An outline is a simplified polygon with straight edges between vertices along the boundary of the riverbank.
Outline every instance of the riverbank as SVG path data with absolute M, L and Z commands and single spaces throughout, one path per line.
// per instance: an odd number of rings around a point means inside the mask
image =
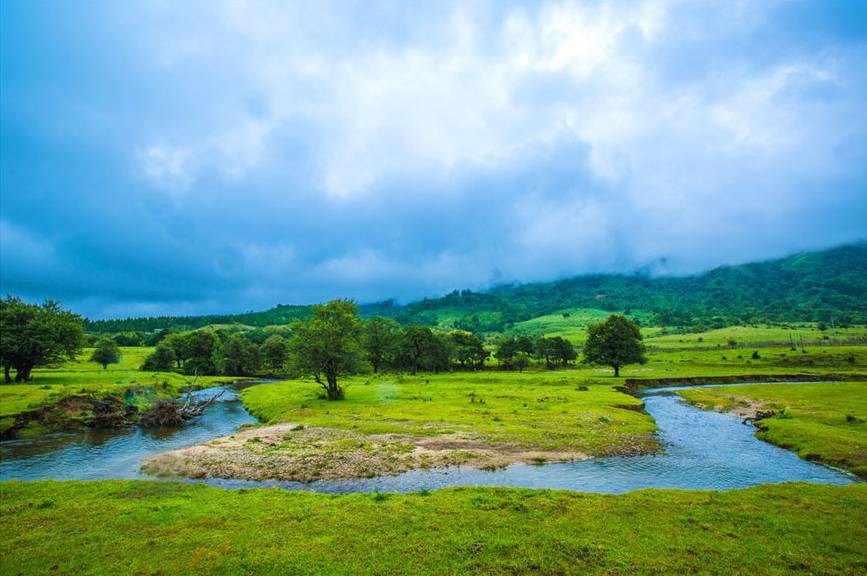
M 659 448 L 654 420 L 642 410 L 642 401 L 619 391 L 614 385 L 584 380 L 577 384 L 571 373 L 534 373 L 482 372 L 434 375 L 381 375 L 347 380 L 347 399 L 334 403 L 321 398 L 319 385 L 308 381 L 276 382 L 249 387 L 240 394 L 246 408 L 266 424 L 225 437 L 148 458 L 143 469 L 150 473 L 198 478 L 206 477 L 310 481 L 324 479 L 366 478 L 401 473 L 409 470 L 464 466 L 490 470 L 516 463 L 540 464 L 581 460 L 594 456 L 656 453 Z
M 64 362 L 53 368 L 38 368 L 33 371 L 31 381 L 26 383 L 0 384 L 0 437 L 4 440 L 37 436 L 52 432 L 81 430 L 89 427 L 110 428 L 126 425 L 119 416 L 130 416 L 153 405 L 157 400 L 177 397 L 190 387 L 197 389 L 230 383 L 235 378 L 222 376 L 193 377 L 172 372 L 143 372 L 138 369 L 144 358 L 154 349 L 146 347 L 121 347 L 121 361 L 104 369 L 96 363 L 88 361 L 91 350 L 86 348 L 76 360 Z
M 856 574 L 867 568 L 867 485 L 836 487 L 805 484 L 774 485 L 721 493 L 649 490 L 614 496 L 545 490 L 459 488 L 407 495 L 322 495 L 274 490 L 231 490 L 167 482 L 105 481 L 97 482 L 0 482 L 0 508 L 4 537 L 0 542 L 0 574 L 117 574 L 121 573 L 200 574 L 333 574 L 337 573 L 422 574 L 486 573 L 595 574 Z
M 353 479 L 392 475 L 411 470 L 464 466 L 491 471 L 517 463 L 541 464 L 582 460 L 588 458 L 584 453 L 547 450 L 530 450 L 516 445 L 492 444 L 468 434 L 457 433 L 428 437 L 394 434 L 363 434 L 346 430 L 310 427 L 298 424 L 278 424 L 269 426 L 248 428 L 226 437 L 156 455 L 145 460 L 141 470 L 150 474 L 194 478 L 208 478 L 296 481 L 305 482 L 327 479 Z
M 714 388 L 697 388 L 677 392 L 690 403 L 706 409 L 735 413 L 745 418 L 753 418 L 758 429 L 756 437 L 795 452 L 804 459 L 820 462 L 849 470 L 863 478 L 867 478 L 867 381 L 806 384 L 745 385 Z

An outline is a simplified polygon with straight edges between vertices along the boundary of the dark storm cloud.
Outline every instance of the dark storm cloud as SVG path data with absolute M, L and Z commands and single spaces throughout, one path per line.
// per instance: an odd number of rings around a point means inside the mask
M 867 231 L 867 79 L 860 66 L 867 55 L 867 35 L 843 16 L 864 14 L 858 3 L 647 3 L 425 4 L 411 11 L 387 3 L 355 15 L 346 3 L 299 6 L 264 2 L 224 5 L 20 3 L 2 4 L 2 204 L 0 208 L 0 278 L 3 290 L 35 299 L 55 297 L 92 316 L 236 311 L 347 296 L 364 301 L 416 297 L 503 281 L 532 281 L 590 272 L 651 269 L 679 273 L 861 239 Z

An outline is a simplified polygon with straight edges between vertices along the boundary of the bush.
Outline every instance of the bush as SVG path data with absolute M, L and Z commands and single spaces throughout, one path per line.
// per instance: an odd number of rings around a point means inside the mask
M 217 370 L 213 360 L 204 358 L 194 358 L 184 362 L 183 367 L 183 373 L 187 375 L 213 375 L 217 374 Z

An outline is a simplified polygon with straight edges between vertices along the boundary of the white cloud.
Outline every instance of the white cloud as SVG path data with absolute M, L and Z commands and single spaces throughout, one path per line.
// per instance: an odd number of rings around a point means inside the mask
M 180 194 L 190 186 L 194 179 L 195 175 L 192 170 L 191 163 L 191 152 L 186 148 L 154 143 L 138 153 L 144 175 L 160 188 L 175 193 Z
M 101 37 L 89 26 L 77 26 L 69 46 L 96 46 L 73 59 L 84 71 L 100 68 L 122 53 L 123 68 L 109 84 L 82 73 L 73 77 L 40 58 L 39 38 L 21 35 L 19 52 L 34 54 L 34 78 L 56 77 L 63 91 L 22 90 L 22 101 L 48 103 L 16 114 L 43 116 L 38 126 L 77 126 L 74 142 L 65 132 L 54 140 L 70 147 L 49 160 L 67 171 L 16 170 L 13 196 L 63 188 L 75 201 L 38 203 L 42 210 L 77 214 L 62 258 L 99 252 L 100 266 L 126 267 L 121 278 L 159 278 L 170 263 L 179 278 L 169 288 L 185 303 L 201 289 L 211 304 L 229 293 L 267 303 L 316 300 L 327 295 L 415 297 L 445 289 L 482 286 L 491 279 L 539 280 L 590 271 L 627 270 L 667 256 L 669 270 L 690 271 L 863 236 L 867 138 L 867 79 L 860 71 L 867 54 L 865 38 L 839 40 L 811 21 L 793 23 L 790 16 L 804 6 L 816 11 L 834 11 L 823 4 L 738 0 L 572 0 L 506 4 L 491 1 L 411 3 L 284 2 L 266 0 L 199 5 L 170 2 L 108 3 L 92 9 L 112 22 L 112 36 Z M 4 217 L 39 236 L 39 225 L 61 229 L 48 219 L 20 217 L 34 202 L 7 202 L 4 182 Z M 125 146 L 135 179 L 110 165 L 116 147 Z M 159 297 L 168 283 L 140 287 L 136 301 Z M 92 184 L 93 166 L 105 167 L 99 187 Z M 169 202 L 141 187 L 163 191 Z

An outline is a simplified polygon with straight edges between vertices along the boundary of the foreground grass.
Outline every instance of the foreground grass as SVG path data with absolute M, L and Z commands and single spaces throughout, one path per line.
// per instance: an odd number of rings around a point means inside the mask
M 345 429 L 368 434 L 388 433 L 421 436 L 471 434 L 489 442 L 542 450 L 558 450 L 597 455 L 644 452 L 656 448 L 653 419 L 641 411 L 642 401 L 614 389 L 617 382 L 601 382 L 586 378 L 578 379 L 570 371 L 525 373 L 489 372 L 410 376 L 388 375 L 347 380 L 346 400 L 333 402 L 320 398 L 322 388 L 310 381 L 292 381 L 257 385 L 242 392 L 244 404 L 252 414 L 267 423 L 289 422 L 321 427 Z
M 774 485 L 729 492 L 703 492 L 648 490 L 615 496 L 568 492 L 515 489 L 460 488 L 406 495 L 361 495 L 333 496 L 259 489 L 230 491 L 198 485 L 134 481 L 0 483 L 0 507 L 4 536 L 0 542 L 0 574 L 513 574 L 861 574 L 867 569 L 867 485 L 837 487 L 803 484 Z
M 777 415 L 759 421 L 757 437 L 796 452 L 804 458 L 846 468 L 867 479 L 867 382 L 836 382 L 834 383 L 786 385 L 753 385 L 685 390 L 678 393 L 689 402 L 710 409 L 730 411 L 749 404 L 759 404 L 762 408 L 776 411 Z

